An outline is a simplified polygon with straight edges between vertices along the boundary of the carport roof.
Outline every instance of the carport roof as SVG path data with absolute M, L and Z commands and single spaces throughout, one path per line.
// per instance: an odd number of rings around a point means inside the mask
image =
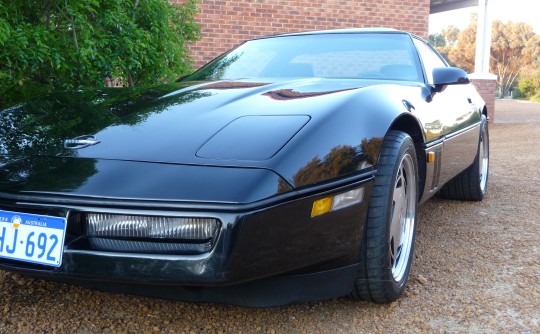
M 477 6 L 479 1 L 477 0 L 430 0 L 430 14 L 432 14 L 451 10 L 463 8 L 468 7 Z

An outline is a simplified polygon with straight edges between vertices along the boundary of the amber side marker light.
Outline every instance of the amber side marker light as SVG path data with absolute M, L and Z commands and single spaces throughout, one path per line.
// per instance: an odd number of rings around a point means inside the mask
M 428 152 L 427 155 L 427 163 L 431 163 L 435 161 L 435 156 L 436 156 L 434 152 Z
M 332 210 L 332 206 L 333 198 L 331 197 L 327 197 L 315 201 L 313 204 L 311 215 L 313 217 L 321 215 L 329 212 Z
M 357 188 L 331 197 L 327 197 L 314 201 L 311 214 L 311 217 L 315 217 L 329 212 L 334 211 L 362 202 L 364 197 L 364 188 Z

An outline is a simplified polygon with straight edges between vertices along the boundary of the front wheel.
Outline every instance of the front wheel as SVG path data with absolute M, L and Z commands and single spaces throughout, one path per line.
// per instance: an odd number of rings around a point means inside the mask
M 417 215 L 418 191 L 418 167 L 414 143 L 409 135 L 400 131 L 390 131 L 384 141 L 376 173 L 372 195 L 368 211 L 368 218 L 360 251 L 359 268 L 352 294 L 352 298 L 381 303 L 387 303 L 396 300 L 404 291 L 411 265 L 414 245 Z

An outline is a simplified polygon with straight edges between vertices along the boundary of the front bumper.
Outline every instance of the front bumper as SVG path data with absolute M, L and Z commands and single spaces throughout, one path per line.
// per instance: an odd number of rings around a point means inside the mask
M 81 285 L 134 293 L 141 293 L 193 301 L 209 301 L 258 306 L 265 306 L 335 297 L 348 293 L 353 285 L 372 183 L 372 175 L 346 182 L 282 195 L 266 202 L 245 206 L 209 204 L 208 209 L 191 209 L 180 206 L 176 209 L 169 207 L 165 210 L 128 207 L 122 201 L 115 205 L 109 201 L 105 208 L 97 201 L 82 204 L 57 202 L 47 203 L 37 198 L 33 201 L 12 199 L 0 201 L 0 208 L 13 211 L 44 208 L 61 212 L 106 212 L 124 214 L 177 214 L 195 216 L 215 217 L 221 221 L 221 229 L 211 252 L 198 255 L 171 255 L 107 252 L 77 249 L 75 241 L 66 241 L 61 267 L 50 268 L 24 263 L 0 259 L 0 268 L 46 278 L 71 281 Z M 312 218 L 311 213 L 313 202 L 318 199 L 343 192 L 357 187 L 365 187 L 365 196 L 362 202 L 336 211 Z M 260 290 L 256 287 L 261 287 L 262 294 L 253 291 L 248 294 L 256 302 L 246 302 L 242 291 Z M 286 286 L 293 288 L 299 293 L 284 290 Z M 265 295 L 271 300 L 266 302 Z

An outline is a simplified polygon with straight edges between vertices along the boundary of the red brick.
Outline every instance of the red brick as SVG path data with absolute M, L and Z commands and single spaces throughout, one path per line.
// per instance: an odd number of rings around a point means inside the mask
M 489 119 L 490 123 L 493 123 L 495 119 L 494 108 L 495 110 L 495 101 L 496 83 L 495 79 L 491 80 L 483 79 L 471 79 L 471 81 L 476 88 L 479 93 L 485 101 Z
M 362 0 L 348 1 L 326 0 L 299 0 L 295 1 L 287 0 L 241 0 L 219 1 L 204 0 L 198 5 L 199 13 L 196 21 L 201 25 L 202 39 L 190 47 L 193 55 L 195 67 L 199 67 L 234 45 L 238 45 L 241 41 L 257 36 L 291 32 L 339 28 L 360 27 L 388 27 L 408 31 L 427 39 L 428 31 L 428 18 L 430 6 L 430 0 L 407 1 L 397 0 Z M 186 0 L 169 0 L 173 3 L 182 3 Z

